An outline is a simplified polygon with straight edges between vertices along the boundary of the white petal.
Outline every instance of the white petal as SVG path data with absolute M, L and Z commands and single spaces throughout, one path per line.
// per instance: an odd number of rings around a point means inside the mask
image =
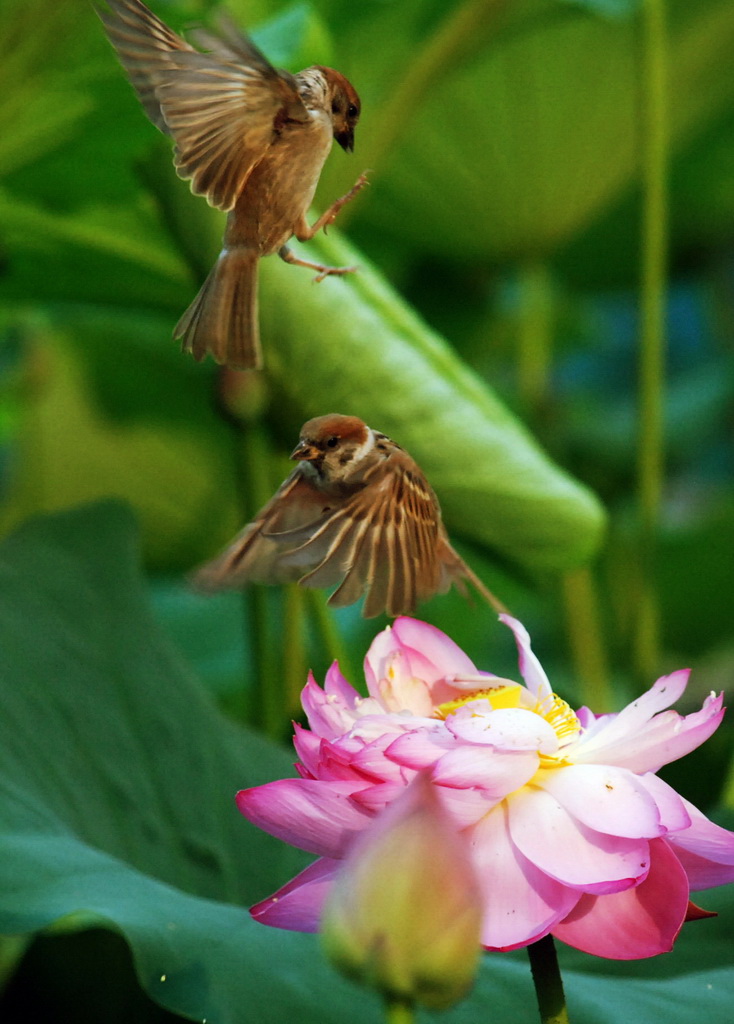
M 482 944 L 488 949 L 509 949 L 524 945 L 543 936 L 558 922 L 566 917 L 579 899 L 579 893 L 551 878 L 528 861 L 519 851 L 510 838 L 506 818 L 506 808 L 503 803 L 482 818 L 475 828 L 468 832 L 475 866 L 482 890 L 483 910 Z
M 639 783 L 645 787 L 655 801 L 661 818 L 661 824 L 669 834 L 688 829 L 692 821 L 683 798 L 664 781 L 652 773 L 647 773 L 636 777 Z
M 536 750 L 509 750 L 499 751 L 494 748 L 475 744 L 465 744 L 443 755 L 436 764 L 432 775 L 433 781 L 442 785 L 460 788 L 475 788 L 483 790 L 492 798 L 500 799 L 526 784 L 537 772 L 539 760 Z
M 627 770 L 603 765 L 572 765 L 542 772 L 537 784 L 551 795 L 575 818 L 594 830 L 616 836 L 653 838 L 665 833 L 656 802 L 648 790 L 635 775 Z
M 509 812 L 510 835 L 514 843 L 527 859 L 553 878 L 580 891 L 601 894 L 619 891 L 633 885 L 646 876 L 650 866 L 648 840 L 612 836 L 592 830 L 572 817 L 558 801 L 545 791 L 534 787 L 526 787 L 506 801 Z
M 518 649 L 520 672 L 528 687 L 537 697 L 541 698 L 550 694 L 552 690 L 546 674 L 532 650 L 529 635 L 522 624 L 511 616 L 506 614 L 500 614 L 499 619 L 513 631 Z
M 446 719 L 446 727 L 455 737 L 467 742 L 492 746 L 504 750 L 534 750 L 544 754 L 552 755 L 558 750 L 558 737 L 550 724 L 541 716 L 528 710 L 517 708 L 507 708 L 483 713 L 487 702 L 478 701 L 464 706 Z
M 576 743 L 568 748 L 568 755 L 575 761 L 619 764 L 619 755 L 627 751 L 634 753 L 639 734 L 650 722 L 652 718 L 677 701 L 685 690 L 690 670 L 680 670 L 657 680 L 651 688 L 617 714 L 605 716 L 597 721 L 589 732 L 580 736 Z M 659 726 L 674 731 L 676 722 L 681 718 L 674 711 L 660 718 Z

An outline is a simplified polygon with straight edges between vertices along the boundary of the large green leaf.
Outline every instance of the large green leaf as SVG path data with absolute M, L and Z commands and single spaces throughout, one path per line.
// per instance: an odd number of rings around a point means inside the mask
M 81 55 L 84 51 L 84 42 L 78 31 L 78 20 L 72 4 L 49 5 L 43 0 L 6 0 L 0 25 L 0 48 L 6 57 L 0 66 L 0 177 L 19 171 L 69 137 L 94 103 L 88 89 L 84 88 Z
M 142 980 L 164 1004 L 201 1019 L 235 1021 L 242 1002 L 299 1006 L 297 979 L 279 978 L 285 1000 L 277 999 L 271 965 L 281 959 L 283 937 L 254 925 L 242 907 L 291 875 L 307 859 L 249 826 L 237 812 L 232 798 L 238 788 L 292 771 L 290 757 L 222 720 L 158 630 L 144 604 L 136 564 L 134 532 L 128 512 L 108 504 L 32 524 L 4 543 L 0 567 L 3 716 L 0 726 L 0 801 L 2 805 L 2 929 L 6 934 L 37 928 L 74 911 L 85 910 L 124 932 L 133 947 Z M 285 955 L 297 973 L 298 941 Z
M 335 265 L 359 264 L 359 273 L 348 279 L 330 279 L 317 286 L 278 260 L 267 261 L 262 270 L 262 300 L 267 369 L 278 388 L 310 416 L 334 410 L 358 415 L 402 443 L 424 468 L 438 494 L 450 527 L 469 539 L 488 546 L 525 567 L 558 569 L 588 559 L 599 543 L 604 516 L 594 496 L 547 459 L 528 432 L 491 391 L 399 297 L 357 251 L 332 235 L 314 242 L 320 258 Z
M 208 391 L 182 373 L 172 394 L 169 365 L 182 362 L 172 345 L 159 353 L 145 349 L 152 325 L 121 318 L 103 332 L 109 358 L 119 370 L 113 395 L 119 417 L 113 419 L 102 412 L 90 393 L 78 362 L 58 341 L 41 345 L 35 354 L 34 399 L 25 409 L 15 446 L 17 454 L 0 518 L 0 528 L 6 531 L 37 511 L 49 511 L 104 497 L 117 497 L 131 502 L 139 513 L 147 557 L 155 566 L 181 570 L 210 554 L 212 537 L 224 539 L 241 525 L 231 460 L 231 443 L 227 428 L 208 407 Z M 142 387 L 149 399 L 167 412 L 167 421 L 155 415 L 131 416 L 128 410 L 133 397 L 127 385 L 139 395 Z M 125 344 L 124 332 L 131 327 L 135 332 L 135 345 Z M 176 409 L 175 398 L 188 398 L 188 410 Z M 95 334 L 87 329 L 81 336 L 90 347 Z M 145 379 L 141 379 L 141 365 L 145 365 Z
M 600 18 L 556 0 L 533 0 L 511 5 L 470 0 L 443 8 L 427 22 L 424 3 L 384 5 L 380 13 L 363 13 L 359 32 L 343 31 L 345 68 L 366 96 L 358 153 L 375 171 L 376 187 L 369 203 L 353 211 L 359 226 L 431 254 L 446 253 L 467 263 L 531 258 L 546 255 L 578 234 L 638 177 L 642 111 L 639 88 L 642 46 L 639 18 Z M 734 38 L 734 9 L 728 0 L 708 0 L 694 4 L 681 0 L 670 4 L 670 135 L 674 153 L 714 121 L 734 101 L 734 82 L 727 72 Z M 478 12 L 458 55 L 448 44 L 459 11 L 472 8 Z M 414 65 L 431 47 L 436 63 L 420 90 L 407 88 Z M 345 173 L 332 162 L 321 181 L 331 191 Z
M 75 838 L 196 895 L 242 902 L 258 894 L 252 876 L 262 874 L 260 863 L 273 866 L 272 882 L 295 863 L 290 851 L 271 842 L 232 811 L 235 790 L 267 776 L 274 769 L 288 772 L 290 759 L 221 719 L 171 645 L 158 633 L 144 600 L 137 564 L 137 539 L 129 511 L 111 502 L 29 523 L 3 543 L 0 626 L 2 632 L 3 740 L 0 751 L 4 786 L 11 782 L 10 797 L 24 797 L 14 807 L 14 820 L 28 829 L 43 821 L 50 836 Z M 192 797 L 202 786 L 207 795 L 199 807 Z
M 140 981 L 157 1002 L 190 1018 L 216 1024 L 354 1021 L 359 1024 L 382 1019 L 377 999 L 351 988 L 325 966 L 315 938 L 272 930 L 251 922 L 243 906 L 289 878 L 305 858 L 246 824 L 231 800 L 238 787 L 292 774 L 291 757 L 220 717 L 154 622 L 144 602 L 130 517 L 119 505 L 106 504 L 33 522 L 3 544 L 0 554 L 0 628 L 2 713 L 0 728 L 0 931 L 8 935 L 34 931 L 76 912 L 122 933 L 131 947 Z M 570 1006 L 584 1024 L 648 1021 L 655 1015 L 677 1024 L 704 1013 L 724 1021 L 734 994 L 726 934 L 734 909 L 729 894 L 709 894 L 706 903 L 723 911 L 720 921 L 692 925 L 668 959 L 646 963 L 615 965 L 563 951 Z M 445 1017 L 458 1024 L 484 1019 L 490 1006 L 495 1018 L 531 1023 L 536 1017 L 529 974 L 522 955 L 485 957 L 475 994 Z

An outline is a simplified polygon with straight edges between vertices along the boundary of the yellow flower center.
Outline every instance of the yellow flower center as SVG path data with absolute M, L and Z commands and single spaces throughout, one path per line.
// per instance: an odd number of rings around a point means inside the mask
M 568 703 L 559 697 L 554 692 L 541 700 L 533 710 L 544 718 L 552 727 L 558 737 L 560 746 L 567 744 L 579 734 L 581 727 L 580 723 L 575 713 Z
M 578 735 L 581 729 L 580 723 L 575 713 L 568 703 L 559 697 L 555 693 L 551 693 L 537 704 L 532 710 L 541 715 L 551 726 L 558 737 L 559 749 L 555 754 L 551 755 L 540 754 L 541 767 L 549 768 L 556 767 L 569 763 L 562 753 L 564 747 Z
M 470 703 L 487 702 L 487 712 L 508 708 L 519 708 L 539 715 L 552 727 L 558 739 L 558 752 L 552 755 L 540 754 L 541 766 L 546 768 L 557 767 L 568 762 L 563 758 L 562 749 L 579 734 L 581 728 L 578 718 L 568 703 L 553 693 L 539 700 L 535 699 L 522 685 L 502 682 L 495 686 L 471 692 L 437 706 L 434 711 L 434 717 L 444 720 L 461 708 Z M 473 714 L 477 717 L 481 717 L 483 711 L 478 708 Z
M 506 684 L 502 683 L 494 687 L 482 689 L 466 694 L 437 706 L 433 716 L 443 720 L 460 708 L 471 702 L 485 700 L 489 705 L 489 710 L 497 710 L 501 708 L 518 708 L 523 688 L 518 684 Z

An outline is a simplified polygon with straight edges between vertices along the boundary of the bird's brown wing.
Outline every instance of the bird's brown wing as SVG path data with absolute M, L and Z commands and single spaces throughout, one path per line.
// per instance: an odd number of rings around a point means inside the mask
M 156 91 L 167 126 L 176 144 L 174 160 L 179 176 L 191 180 L 192 192 L 206 196 L 210 205 L 226 211 L 232 209 L 253 167 L 263 156 L 275 138 L 276 120 L 307 121 L 309 117 L 291 76 L 284 72 L 264 75 L 260 67 L 224 63 L 211 55 L 196 52 L 176 55 L 173 69 L 164 73 Z
M 230 17 L 224 12 L 218 16 L 216 33 L 200 28 L 195 29 L 188 33 L 201 49 L 209 52 L 229 63 L 240 63 L 259 69 L 264 75 L 281 74 L 272 65 L 250 37 L 240 31 Z
M 440 515 L 437 499 L 421 474 L 401 454 L 377 465 L 365 479 L 366 486 L 322 518 L 315 528 L 298 531 L 304 542 L 284 557 L 287 564 L 316 564 L 299 582 L 307 587 L 328 587 L 341 582 L 328 603 L 339 606 L 353 603 L 366 591 L 363 615 L 370 618 L 384 611 L 393 616 L 412 611 L 417 603 L 432 596 L 441 585 L 442 575 L 436 552 Z M 292 531 L 288 539 L 296 539 L 298 535 Z
M 295 79 L 287 72 L 276 70 L 248 37 L 240 35 L 230 26 L 214 53 L 199 53 L 164 24 L 138 0 L 107 0 L 112 14 L 100 13 L 106 30 L 151 120 L 175 140 L 175 164 L 180 177 L 191 180 L 193 193 L 204 195 L 212 206 L 231 211 L 252 169 L 273 141 L 276 121 L 307 121 L 310 117 L 297 91 Z M 215 36 L 203 36 L 214 45 Z
M 228 546 L 223 553 L 197 570 L 191 581 L 197 589 L 207 592 L 236 588 L 255 582 L 274 584 L 298 580 L 305 570 L 303 561 L 289 562 L 283 558 L 299 541 L 283 541 L 279 536 L 305 529 L 308 533 L 324 517 L 324 497 L 303 474 L 299 466 L 284 482 L 271 500 Z M 305 564 L 310 567 L 316 564 L 317 559 Z
M 499 614 L 503 613 L 507 614 L 508 610 L 501 600 L 490 590 L 461 557 L 452 546 L 442 525 L 439 539 L 437 553 L 441 574 L 441 582 L 438 588 L 439 592 L 446 592 L 453 583 L 461 593 L 466 595 L 465 582 L 470 582 L 484 600 Z
M 196 52 L 186 41 L 170 29 L 139 0 L 107 0 L 108 11 L 97 7 L 97 12 L 105 27 L 108 36 L 150 120 L 165 134 L 168 130 L 156 92 L 162 73 L 170 69 L 173 55 L 184 52 Z
M 366 592 L 363 615 L 369 618 L 384 612 L 392 616 L 413 612 L 417 604 L 467 579 L 497 611 L 507 611 L 452 547 L 441 521 L 437 498 L 413 463 L 400 456 L 378 465 L 365 478 L 365 487 L 344 498 L 328 498 L 310 482 L 299 465 L 253 521 L 249 523 L 219 557 L 201 567 L 191 580 L 196 588 L 206 592 L 235 588 L 254 582 L 274 584 L 297 581 L 307 587 L 326 588 L 339 584 L 328 603 L 338 606 L 353 604 Z

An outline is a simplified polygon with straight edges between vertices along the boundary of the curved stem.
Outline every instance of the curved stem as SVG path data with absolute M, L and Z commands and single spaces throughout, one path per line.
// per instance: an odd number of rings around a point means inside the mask
M 248 719 L 273 739 L 280 739 L 284 720 L 284 701 L 280 686 L 281 676 L 277 654 L 278 646 L 272 627 L 272 611 L 267 590 L 261 585 L 251 585 L 243 590 L 242 595 L 245 623 L 245 639 L 251 646 L 254 679 L 251 686 L 251 712 Z M 270 447 L 261 423 L 250 423 L 241 430 L 241 455 L 239 464 L 243 507 L 245 512 L 244 520 L 251 518 L 257 508 L 262 506 L 270 493 L 269 472 Z
M 414 1024 L 415 1020 L 414 1004 L 410 1000 L 404 999 L 394 998 L 385 1000 L 385 1016 L 386 1024 Z
M 528 261 L 519 267 L 520 312 L 517 330 L 517 372 L 518 392 L 525 415 L 532 427 L 539 426 L 550 395 L 555 313 L 554 286 L 551 272 L 546 262 Z M 594 577 L 589 566 L 566 571 L 561 579 L 567 636 L 584 704 L 599 710 L 612 710 L 613 702 L 609 682 L 603 633 L 601 628 Z
M 533 981 L 535 987 L 540 1017 L 542 1024 L 570 1024 L 566 1006 L 562 980 L 553 938 L 550 934 L 527 947 Z
M 21 936 L 0 936 L 0 993 L 2 993 L 6 985 L 10 981 L 31 941 L 31 936 L 25 935 Z
M 734 757 L 732 757 L 729 766 L 726 781 L 722 793 L 720 804 L 728 811 L 734 810 Z
M 325 600 L 322 593 L 312 590 L 306 591 L 309 604 L 328 656 L 333 660 L 338 662 L 340 670 L 347 679 L 353 682 L 358 678 L 353 669 L 347 646 L 342 640 L 332 612 Z
M 306 592 L 295 584 L 288 584 L 284 590 L 283 667 L 285 699 L 282 715 L 284 721 L 301 713 L 300 695 L 307 679 L 307 655 L 305 638 L 306 620 Z
M 548 396 L 553 344 L 553 284 L 548 265 L 541 262 L 527 262 L 519 267 L 520 300 L 522 306 L 518 322 L 517 341 L 517 374 L 519 395 L 525 412 L 531 422 L 537 421 Z
M 658 660 L 659 635 L 658 608 L 655 584 L 656 546 L 664 467 L 664 438 L 663 415 L 665 341 L 665 307 L 667 276 L 667 226 L 668 216 L 667 171 L 668 154 L 667 45 L 665 0 L 644 0 L 642 11 L 643 52 L 642 57 L 642 176 L 643 190 L 640 316 L 638 496 L 640 516 L 640 562 L 642 581 L 636 640 L 636 669 L 646 678 L 655 670 Z

